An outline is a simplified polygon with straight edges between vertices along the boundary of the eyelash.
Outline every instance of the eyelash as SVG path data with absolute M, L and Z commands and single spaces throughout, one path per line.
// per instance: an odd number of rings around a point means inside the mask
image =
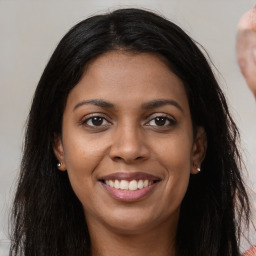
M 149 126 L 151 125 L 147 125 L 149 123 L 153 121 L 157 122 L 155 121 L 159 118 L 163 118 L 166 124 L 166 121 L 170 122 L 169 123 L 168 125 L 164 124 L 165 125 L 153 125 L 156 127 L 161 128 L 173 126 L 176 124 L 176 120 L 168 115 L 166 114 L 157 114 L 152 118 L 151 118 L 149 122 L 146 123 L 146 125 Z
M 81 124 L 90 128 L 102 128 L 107 126 L 111 124 L 107 119 L 106 117 L 105 117 L 101 114 L 95 114 L 91 116 L 83 120 L 82 120 Z M 103 122 L 107 122 L 108 124 L 106 125 L 98 125 L 100 126 L 94 125 L 88 125 L 89 120 L 90 121 L 92 122 L 93 118 L 97 118 L 102 119 Z
M 148 121 L 147 121 L 145 125 L 159 128 L 164 128 L 176 125 L 176 123 L 177 123 L 175 119 L 166 114 L 155 114 L 155 116 Z M 111 122 L 105 117 L 101 114 L 96 114 L 94 115 L 89 117 L 81 121 L 81 124 L 89 128 L 99 128 L 106 128 L 106 127 L 111 125 Z M 164 120 L 164 125 L 150 125 L 149 123 L 158 119 L 156 118 L 163 118 Z M 102 124 L 98 125 L 88 124 L 88 122 L 93 122 L 93 118 L 97 118 L 102 120 L 99 121 L 106 122 L 108 123 L 103 125 Z M 167 120 L 168 124 L 166 126 L 166 122 Z M 149 119 L 149 118 L 150 117 L 146 118 Z M 161 119 L 160 121 L 162 121 Z

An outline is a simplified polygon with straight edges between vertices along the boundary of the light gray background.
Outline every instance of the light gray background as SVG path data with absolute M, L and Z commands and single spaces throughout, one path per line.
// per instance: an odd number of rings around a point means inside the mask
M 236 62 L 235 49 L 236 26 L 239 19 L 242 14 L 256 4 L 256 0 L 157 0 L 136 0 L 132 1 L 112 0 L 86 0 L 82 1 L 74 0 L 65 1 L 47 0 L 42 1 L 36 0 L 27 1 L 23 0 L 0 0 L 0 143 L 0 239 L 8 238 L 7 219 L 20 162 L 25 123 L 33 93 L 45 65 L 59 40 L 71 27 L 79 21 L 91 15 L 120 7 L 138 7 L 147 8 L 159 12 L 178 24 L 195 39 L 203 45 L 209 53 L 218 70 L 216 74 L 227 97 L 232 112 L 241 132 L 242 142 L 242 148 L 247 169 L 245 173 L 246 183 L 251 190 L 256 187 L 256 102 L 246 85 Z M 255 234 L 250 234 L 251 238 L 256 242 Z M 254 195 L 253 202 L 256 206 L 256 199 Z

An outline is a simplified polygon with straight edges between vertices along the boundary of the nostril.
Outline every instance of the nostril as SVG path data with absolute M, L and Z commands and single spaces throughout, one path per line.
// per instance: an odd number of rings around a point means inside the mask
M 127 157 L 122 158 L 124 157 L 117 156 L 113 158 L 115 160 L 113 161 L 118 161 L 123 160 L 128 162 L 129 161 L 139 161 L 144 159 L 144 157 L 142 156 L 135 157 L 133 160 L 132 158 L 128 159 Z
M 114 161 L 121 161 L 128 162 L 141 161 L 147 159 L 149 156 L 149 150 L 144 144 L 144 143 L 135 142 L 134 140 L 130 140 L 122 138 L 119 139 L 121 140 L 115 141 L 114 140 L 113 144 L 110 149 L 109 154 L 110 158 Z

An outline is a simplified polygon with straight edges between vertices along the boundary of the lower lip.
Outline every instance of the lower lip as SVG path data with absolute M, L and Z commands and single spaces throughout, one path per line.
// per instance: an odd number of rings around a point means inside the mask
M 102 185 L 109 194 L 115 199 L 120 201 L 129 202 L 133 202 L 138 201 L 143 199 L 153 192 L 154 188 L 155 189 L 159 182 L 156 182 L 151 185 L 144 188 L 132 191 L 130 190 L 123 190 L 114 188 L 109 186 L 104 183 L 102 183 Z

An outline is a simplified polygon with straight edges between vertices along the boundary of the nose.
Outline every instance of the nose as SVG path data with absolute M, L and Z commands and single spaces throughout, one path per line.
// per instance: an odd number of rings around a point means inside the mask
M 116 128 L 116 130 L 113 134 L 112 144 L 111 147 L 110 152 L 110 156 L 113 161 L 122 161 L 126 163 L 132 163 L 136 162 L 143 161 L 149 158 L 150 151 L 147 145 L 146 137 L 140 129 L 139 127 L 134 126 L 124 125 L 124 126 Z

